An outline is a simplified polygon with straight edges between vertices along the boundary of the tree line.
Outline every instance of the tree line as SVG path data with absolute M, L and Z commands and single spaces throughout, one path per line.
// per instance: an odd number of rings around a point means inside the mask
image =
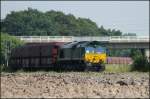
M 105 29 L 103 26 L 99 27 L 98 27 L 96 23 L 91 20 L 87 18 L 76 18 L 74 15 L 70 14 L 64 14 L 63 12 L 51 10 L 52 11 L 43 12 L 39 11 L 36 9 L 28 8 L 27 10 L 15 12 L 16 11 L 13 11 L 9 14 L 7 15 L 5 19 L 2 20 L 1 25 L 2 23 L 1 31 L 5 33 L 7 33 L 11 35 L 24 36 L 29 36 L 33 35 L 40 36 L 115 36 L 121 36 L 122 34 L 123 33 L 119 30 L 111 29 Z

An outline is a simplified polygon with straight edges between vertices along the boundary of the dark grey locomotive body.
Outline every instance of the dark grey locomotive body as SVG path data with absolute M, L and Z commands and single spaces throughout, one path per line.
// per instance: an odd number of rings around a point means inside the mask
M 82 41 L 78 42 L 76 41 L 74 42 L 67 43 L 61 46 L 59 50 L 57 61 L 56 63 L 58 64 L 59 68 L 67 69 L 71 69 L 72 71 L 72 69 L 79 70 L 84 70 L 88 67 L 87 64 L 86 59 L 85 61 L 86 48 L 89 47 L 93 47 L 95 43 L 98 46 L 102 45 L 99 42 L 95 41 Z M 91 63 L 92 66 L 89 67 L 94 67 L 94 64 L 97 69 L 97 66 L 100 70 L 99 65 L 101 64 L 95 64 Z
M 60 47 L 59 52 L 58 61 L 68 61 L 66 60 L 71 61 L 77 61 L 82 60 L 83 56 L 84 56 L 85 50 L 84 46 L 82 44 L 87 42 L 72 42 L 70 43 L 65 44 Z

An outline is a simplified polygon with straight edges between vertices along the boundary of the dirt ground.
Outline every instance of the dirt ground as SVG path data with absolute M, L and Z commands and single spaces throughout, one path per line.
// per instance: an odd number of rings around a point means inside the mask
M 56 98 L 54 97 L 61 98 L 149 98 L 149 73 L 140 73 L 136 72 L 132 73 L 96 73 L 88 72 L 90 73 L 70 72 L 65 73 L 47 72 L 34 72 L 32 73 L 2 73 L 1 76 L 1 97 L 4 98 Z

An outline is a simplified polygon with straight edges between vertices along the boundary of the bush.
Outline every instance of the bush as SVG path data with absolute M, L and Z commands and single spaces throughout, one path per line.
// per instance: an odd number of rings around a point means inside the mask
M 144 72 L 149 71 L 149 66 L 150 64 L 145 56 L 139 55 L 133 58 L 134 60 L 134 61 L 132 65 L 132 71 L 143 71 Z

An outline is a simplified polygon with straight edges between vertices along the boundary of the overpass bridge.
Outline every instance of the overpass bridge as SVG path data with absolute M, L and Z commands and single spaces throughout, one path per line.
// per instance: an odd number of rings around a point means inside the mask
M 40 43 L 49 42 L 65 42 L 82 41 L 99 41 L 103 42 L 106 46 L 107 47 L 111 49 L 127 49 L 132 48 L 141 49 L 142 52 L 146 54 L 146 56 L 150 57 L 149 56 L 149 36 L 98 36 L 100 37 L 96 36 L 81 36 L 83 37 L 79 36 L 15 36 L 21 40 L 26 42 L 27 43 L 37 43 L 42 42 Z
M 21 40 L 26 42 L 27 43 L 37 43 L 42 42 L 40 43 L 49 42 L 66 42 L 81 41 L 102 41 L 100 42 L 106 43 L 107 46 L 111 48 L 147 48 L 148 50 L 149 46 L 149 37 L 147 36 L 103 36 L 99 37 L 91 36 L 92 37 L 88 36 L 79 37 L 75 36 L 15 36 Z

